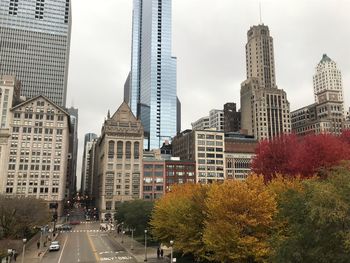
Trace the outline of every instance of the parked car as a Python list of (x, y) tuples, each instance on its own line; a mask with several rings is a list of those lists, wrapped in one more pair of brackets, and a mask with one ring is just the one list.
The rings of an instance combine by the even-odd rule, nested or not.
[(70, 225), (79, 225), (80, 223), (80, 221), (72, 221), (71, 220)]
[(57, 251), (61, 248), (60, 247), (59, 241), (52, 241), (49, 247), (49, 251)]

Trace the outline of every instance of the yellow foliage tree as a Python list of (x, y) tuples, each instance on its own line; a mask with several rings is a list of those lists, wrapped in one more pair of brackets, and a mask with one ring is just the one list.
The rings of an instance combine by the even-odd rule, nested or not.
[(184, 254), (191, 254), (198, 258), (205, 253), (202, 239), (203, 223), (205, 216), (205, 200), (207, 193), (209, 187), (197, 184), (186, 184), (184, 185), (178, 185), (173, 187), (171, 192), (168, 193), (156, 202), (151, 218), (150, 224), (152, 228), (152, 234), (159, 240), (164, 243), (169, 243), (170, 240), (174, 240), (174, 247)]
[(268, 258), (270, 251), (268, 240), (273, 221), (273, 217), (276, 212), (276, 202), (273, 196), (264, 183), (263, 177), (254, 175), (249, 177), (246, 181), (227, 181), (222, 184), (217, 184), (210, 187), (206, 201), (207, 213), (203, 237), (207, 252), (206, 257), (208, 260), (222, 262), (266, 262)]

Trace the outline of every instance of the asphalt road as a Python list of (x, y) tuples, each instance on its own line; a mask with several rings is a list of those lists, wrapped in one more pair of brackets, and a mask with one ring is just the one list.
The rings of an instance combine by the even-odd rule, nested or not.
[(42, 262), (47, 263), (90, 263), (95, 262), (134, 263), (138, 262), (134, 258), (119, 245), (110, 238), (106, 232), (99, 229), (100, 224), (97, 222), (86, 222), (72, 227), (74, 228), (71, 231), (60, 233), (57, 239), (60, 243), (61, 247), (59, 251), (47, 252), (43, 258)]

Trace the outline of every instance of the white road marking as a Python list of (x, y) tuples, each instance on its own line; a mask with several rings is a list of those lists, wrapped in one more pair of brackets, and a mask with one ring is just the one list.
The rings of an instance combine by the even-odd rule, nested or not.
[(66, 236), (66, 238), (61, 252), (58, 262), (59, 263), (61, 262), (61, 260), (63, 253), (64, 250), (68, 239), (68, 236)]

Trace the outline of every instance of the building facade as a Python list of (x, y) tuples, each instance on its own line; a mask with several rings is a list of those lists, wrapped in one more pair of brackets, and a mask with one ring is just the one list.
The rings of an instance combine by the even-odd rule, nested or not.
[(254, 138), (237, 133), (226, 133), (225, 136), (225, 178), (230, 180), (242, 180), (246, 179), (251, 172), (251, 166), (253, 159), (255, 156), (255, 150), (259, 142)]
[(67, 169), (69, 146), (70, 123), (69, 114), (62, 108), (56, 105), (48, 99), (40, 95), (34, 98), (25, 101), (15, 106), (11, 110), (11, 119), (10, 123), (11, 131), (11, 137), (9, 141), (8, 170), (6, 177), (5, 195), (10, 196), (20, 196), (40, 198), (49, 202), (57, 202), (59, 205), (59, 214), (62, 209), (62, 203), (65, 197), (66, 189)]
[(191, 124), (193, 130), (202, 130), (210, 128), (209, 121), (209, 116), (205, 116), (207, 117), (203, 117), (192, 123)]
[(182, 184), (189, 183), (195, 183), (196, 181), (196, 165), (195, 161), (189, 161), (173, 158), (170, 160), (166, 160), (165, 163), (165, 184), (164, 186), (165, 192), (170, 191), (172, 185)]
[(336, 91), (338, 95), (338, 101), (344, 101), (344, 94), (342, 84), (342, 78), (341, 71), (337, 68), (337, 64), (332, 60), (324, 53), (321, 60), (316, 67), (316, 71), (313, 77), (313, 83), (315, 103), (319, 102), (318, 98), (320, 97), (317, 95), (327, 90), (330, 91)]
[(224, 104), (224, 129), (225, 133), (230, 132), (239, 132), (241, 128), (241, 113), (236, 110), (236, 103), (228, 103)]
[(67, 109), (67, 111), (70, 115), (70, 125), (69, 148), (68, 160), (67, 175), (67, 188), (66, 186), (67, 191), (66, 196), (68, 199), (72, 198), (76, 191), (77, 181), (76, 170), (77, 172), (77, 164), (78, 142), (78, 109), (74, 108), (75, 107), (71, 107)]
[(133, 18), (131, 72), (130, 73), (124, 87), (124, 100), (127, 100), (130, 107), (135, 116), (141, 119), (145, 133), (145, 149), (153, 149), (160, 148), (162, 144), (166, 139), (170, 140), (176, 134), (179, 129), (179, 124), (176, 122), (181, 119), (179, 115), (181, 109), (179, 109), (180, 104), (177, 95), (176, 72), (176, 58), (172, 56), (172, 29), (171, 25), (172, 21), (172, 0), (134, 0), (133, 5)]
[(90, 169), (89, 170), (91, 159), (94, 157), (90, 156), (90, 151), (92, 147), (93, 143), (92, 142), (98, 137), (96, 134), (92, 133), (87, 133), (86, 135), (85, 133), (84, 143), (84, 147), (82, 163), (81, 177), (81, 181), (80, 190), (83, 194), (87, 194), (89, 187), (89, 178), (93, 175), (89, 173)]
[(326, 90), (322, 90), (317, 95), (317, 103), (312, 104), (296, 110), (291, 113), (292, 123), (292, 132), (298, 135), (317, 134), (328, 133), (336, 135), (340, 135), (343, 129), (346, 129), (348, 123), (344, 117), (343, 101), (339, 100), (341, 96), (339, 95), (340, 91), (332, 90), (333, 91)]
[(172, 145), (173, 147), (173, 156), (180, 157), (181, 160), (188, 160), (196, 162), (196, 182), (204, 184), (221, 181), (225, 180), (224, 151), (225, 146), (224, 133), (225, 132), (213, 130), (194, 131), (190, 130), (186, 130), (174, 137)]
[(298, 135), (316, 134), (327, 133), (338, 135), (345, 129), (349, 128), (349, 122), (345, 117), (342, 82), (341, 72), (337, 67), (336, 63), (325, 54), (324, 53), (321, 60), (316, 67), (316, 72), (313, 77), (313, 86), (315, 99), (315, 103), (306, 106), (296, 110), (291, 113), (292, 127), (292, 131)]
[(10, 125), (11, 119), (11, 114), (10, 109), (19, 101), (20, 95), (20, 82), (13, 76), (0, 76), (0, 138), (0, 194), (5, 192), (6, 179), (7, 175), (8, 163), (9, 149), (8, 145), (11, 134), (11, 129)]
[(0, 74), (14, 75), (22, 83), (21, 95), (28, 98), (32, 98), (38, 95), (44, 95), (58, 105), (62, 106), (66, 106), (67, 84), (68, 68), (70, 44), (71, 22), (71, 4), (69, 0), (9, 0), (5, 1), (0, 1), (0, 55), (1, 59), (0, 68)]
[(98, 178), (99, 182), (95, 182), (99, 184), (97, 205), (102, 217), (108, 218), (114, 214), (118, 203), (140, 198), (140, 178), (142, 173), (143, 141), (143, 128), (140, 120), (135, 117), (127, 104), (123, 102), (116, 112), (112, 116), (108, 115), (103, 125), (101, 135), (96, 143), (96, 148), (97, 172), (93, 178)]
[(209, 111), (209, 126), (210, 128), (214, 128), (218, 131), (224, 131), (224, 114), (223, 110), (213, 109)]
[(253, 135), (257, 140), (265, 139), (269, 139), (291, 131), (290, 106), (288, 101), (286, 92), (277, 88), (275, 77), (275, 69), (273, 45), (273, 40), (270, 35), (268, 27), (264, 25), (252, 26), (247, 34), (248, 40), (246, 47), (246, 60), (247, 80), (241, 84), (241, 129), (245, 131), (248, 135)]

